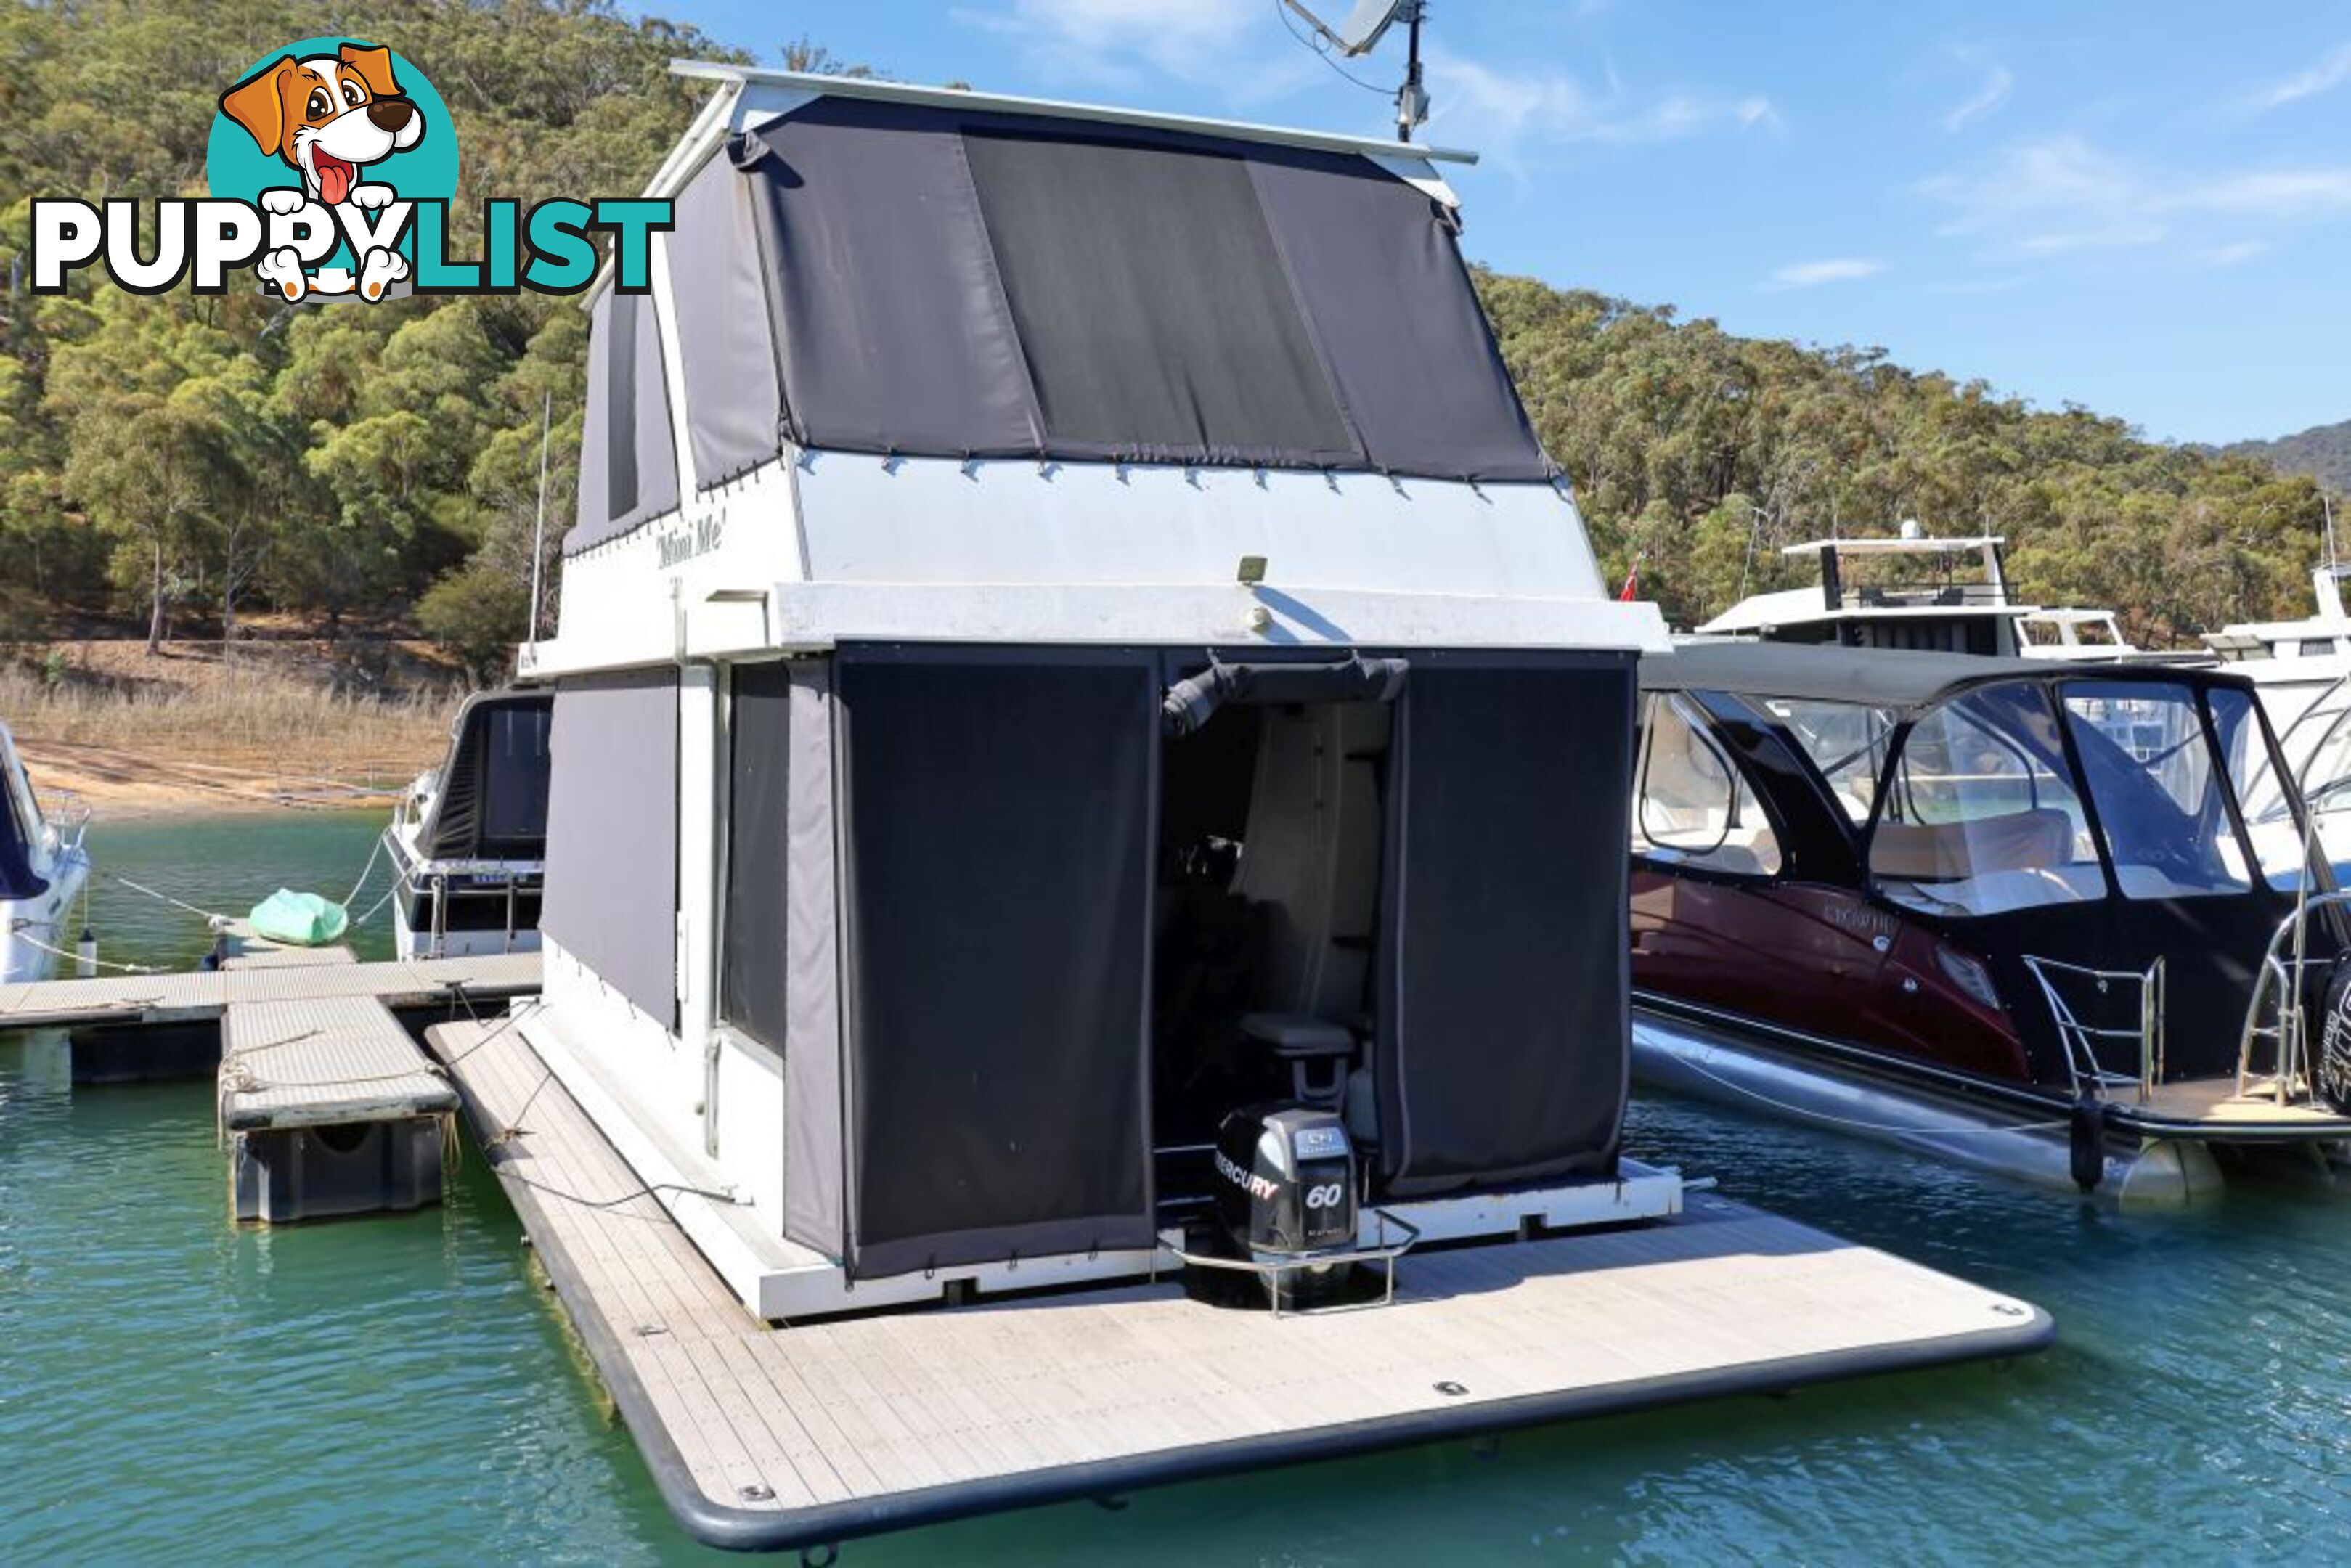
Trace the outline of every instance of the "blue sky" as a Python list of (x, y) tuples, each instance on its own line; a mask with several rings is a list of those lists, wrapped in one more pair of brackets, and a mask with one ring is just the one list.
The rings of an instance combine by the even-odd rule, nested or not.
[[(1483, 162), (1451, 174), (1468, 206), (1467, 251), (1500, 269), (1676, 306), (1740, 333), (1883, 346), (1903, 363), (1979, 378), (2048, 408), (2073, 402), (2134, 421), (2157, 438), (2200, 441), (2282, 434), (2351, 414), (2351, 6), (1698, 2), (1683, 0), (1431, 0), (1427, 69), (1436, 109), (1424, 140), (1480, 150)], [(674, 0), (648, 7), (773, 60), (799, 35), (904, 79), (1384, 134), (1392, 113), (1383, 96), (1344, 80), (1286, 31), (1274, 0)], [(1402, 72), (1401, 34), (1352, 70), (1386, 91)]]

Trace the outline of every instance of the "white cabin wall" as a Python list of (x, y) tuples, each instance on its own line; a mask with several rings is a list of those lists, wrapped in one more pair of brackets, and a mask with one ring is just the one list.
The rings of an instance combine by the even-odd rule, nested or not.
[(549, 936), (542, 942), (542, 999), (556, 1033), (607, 1082), (625, 1091), (653, 1129), (681, 1147), (699, 1146), (700, 1062), (661, 1021), (643, 1012)]
[(1488, 486), (1359, 473), (1029, 461), (964, 462), (810, 452), (797, 476), (805, 520), (810, 580), (818, 582), (1232, 584), (1243, 555), (1266, 557), (1268, 586), (1566, 599), (1608, 598), (1579, 514), (1563, 488), (1525, 484)]

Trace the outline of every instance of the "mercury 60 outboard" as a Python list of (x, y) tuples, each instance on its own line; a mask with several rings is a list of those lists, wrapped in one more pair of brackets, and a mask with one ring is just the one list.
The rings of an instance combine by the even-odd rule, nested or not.
[(1216, 1215), (1224, 1240), (1239, 1256), (1261, 1263), (1301, 1262), (1308, 1266), (1267, 1276), (1282, 1303), (1330, 1299), (1344, 1287), (1347, 1269), (1311, 1263), (1318, 1255), (1344, 1255), (1355, 1249), (1358, 1230), (1358, 1171), (1353, 1145), (1342, 1117), (1334, 1112), (1295, 1105), (1274, 1105), (1230, 1113), (1221, 1123), (1215, 1147)]

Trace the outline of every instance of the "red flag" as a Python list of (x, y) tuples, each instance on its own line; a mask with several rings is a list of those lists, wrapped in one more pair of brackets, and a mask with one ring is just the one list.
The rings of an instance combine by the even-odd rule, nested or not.
[(1636, 600), (1638, 564), (1637, 560), (1629, 570), (1619, 596), (1619, 601), (1631, 602)]

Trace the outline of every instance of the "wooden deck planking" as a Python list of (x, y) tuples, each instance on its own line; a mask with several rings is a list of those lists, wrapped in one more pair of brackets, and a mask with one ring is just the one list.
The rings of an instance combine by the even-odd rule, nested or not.
[[(778, 1516), (772, 1541), (839, 1538), (843, 1509), (888, 1501), (899, 1513), (963, 1484), (1025, 1478), (1430, 1416), (1738, 1368), (1826, 1365), (1807, 1360), (1896, 1346), (1916, 1362), (2036, 1348), (2046, 1322), (2022, 1303), (1719, 1199), (1698, 1199), (1684, 1221), (1641, 1229), (1416, 1254), (1404, 1260), (1394, 1306), (1280, 1318), (1194, 1303), (1174, 1281), (772, 1329), (750, 1317), (516, 1030), (451, 1024), (431, 1031), (478, 1130), (496, 1135), (528, 1103), (525, 1127), (493, 1155), (544, 1253), (568, 1261), (567, 1308), (598, 1330), (586, 1335), (607, 1381), (640, 1391), (637, 1438), (661, 1475), (674, 1466), (699, 1497), (673, 1505)], [(824, 1536), (796, 1536), (786, 1514), (813, 1508), (833, 1521)]]

